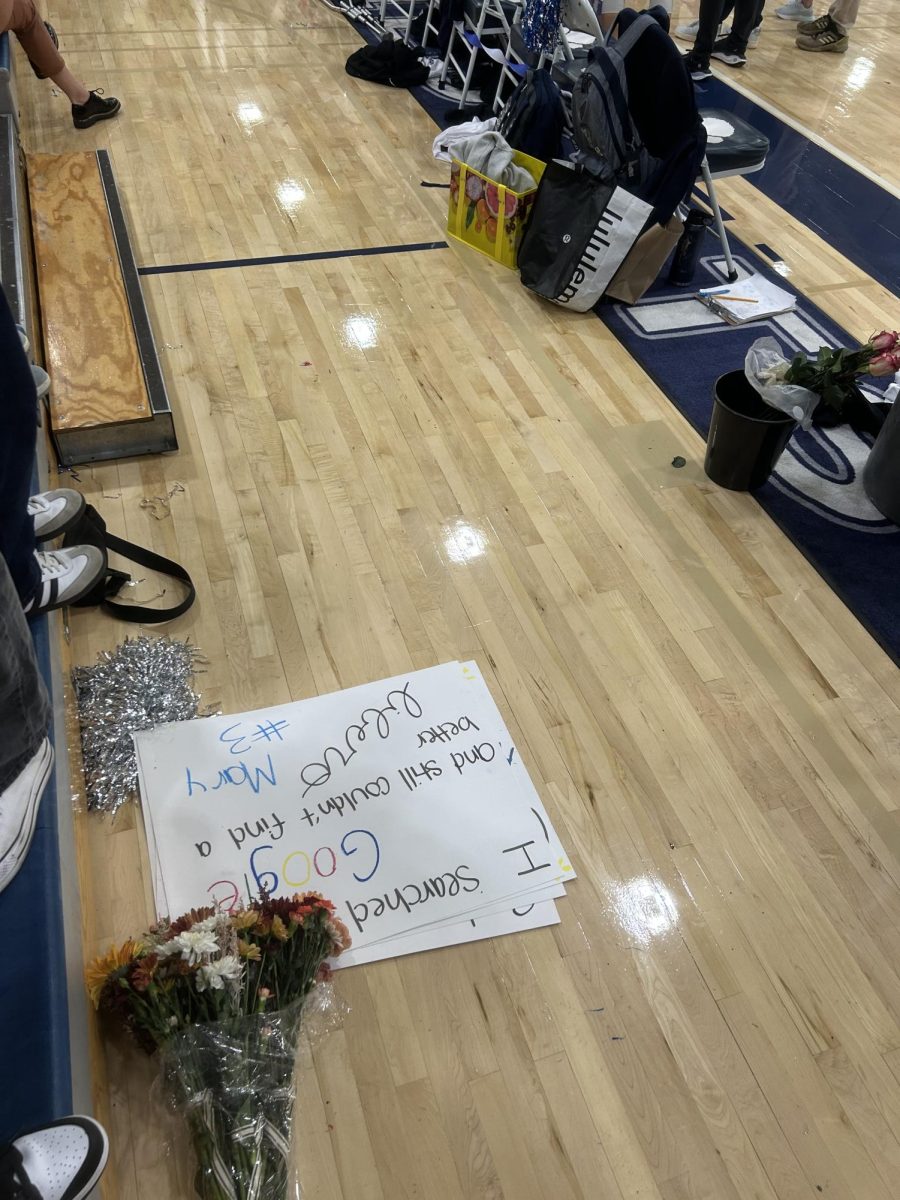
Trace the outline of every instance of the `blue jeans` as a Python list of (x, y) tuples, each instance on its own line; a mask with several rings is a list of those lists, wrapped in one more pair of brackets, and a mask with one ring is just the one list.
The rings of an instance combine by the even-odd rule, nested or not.
[(40, 570), (34, 556), (35, 545), (33, 521), (26, 510), (33, 476), (37, 427), (37, 396), (29, 362), (21, 344), (5, 294), (0, 286), (0, 422), (0, 555), (5, 561), (22, 604), (33, 596), (40, 582)]
[(4, 562), (0, 559), (0, 792), (4, 791), (36, 753), (48, 730), (50, 718), (50, 705), (43, 682), (39, 674), (32, 641), (21, 603)]
[(36, 752), (48, 729), (50, 714), (49, 701), (35, 661), (33, 646), (22, 606), (34, 594), (40, 581), (40, 572), (34, 556), (35, 543), (32, 519), (26, 510), (34, 466), (37, 425), (36, 391), (28, 360), (23, 350), (4, 294), (0, 286), (0, 792), (7, 787)]

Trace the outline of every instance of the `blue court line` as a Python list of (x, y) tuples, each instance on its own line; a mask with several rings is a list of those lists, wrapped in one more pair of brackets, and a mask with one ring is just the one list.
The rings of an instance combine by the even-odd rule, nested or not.
[(767, 258), (773, 262), (778, 262), (782, 261), (782, 256), (765, 243), (755, 243), (755, 248), (763, 254)]
[(733, 112), (769, 138), (770, 150), (764, 168), (744, 178), (887, 289), (900, 296), (900, 200), (880, 185), (755, 102), (714, 77), (697, 85), (698, 107), (717, 107)]
[(137, 272), (143, 276), (259, 266), (344, 258), (373, 256), (448, 248), (446, 241), (427, 242), (373, 247), (311, 252), (306, 253), (234, 259), (140, 267)]

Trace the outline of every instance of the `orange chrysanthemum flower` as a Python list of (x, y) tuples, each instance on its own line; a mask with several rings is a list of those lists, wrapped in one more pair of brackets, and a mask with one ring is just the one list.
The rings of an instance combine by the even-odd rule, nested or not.
[(85, 974), (88, 991), (95, 1008), (99, 1006), (100, 996), (110, 975), (126, 966), (141, 954), (144, 948), (143, 943), (135, 940), (129, 940), (118, 947), (113, 947), (105, 954), (94, 960), (87, 968)]

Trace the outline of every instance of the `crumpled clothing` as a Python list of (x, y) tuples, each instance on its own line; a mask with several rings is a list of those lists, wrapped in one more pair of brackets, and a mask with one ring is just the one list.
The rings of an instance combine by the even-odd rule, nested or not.
[(537, 186), (532, 174), (513, 162), (514, 151), (500, 134), (492, 130), (475, 135), (454, 147), (453, 157), (491, 180), (519, 193), (533, 189)]
[(475, 118), (459, 125), (452, 125), (438, 133), (433, 142), (433, 157), (438, 160), (451, 161), (453, 154), (451, 150), (457, 147), (459, 143), (469, 140), (476, 134), (493, 130), (498, 122), (496, 116), (485, 120)]

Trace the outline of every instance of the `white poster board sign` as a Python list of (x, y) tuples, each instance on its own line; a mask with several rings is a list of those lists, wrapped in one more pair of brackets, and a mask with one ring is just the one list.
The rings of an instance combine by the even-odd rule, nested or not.
[(356, 950), (416, 929), (490, 913), (553, 894), (550, 887), (575, 875), (476, 664), (452, 663), (311, 699), (252, 712), (165, 725), (135, 736), (149, 848), (154, 861), (157, 911), (171, 915), (211, 902), (230, 909), (266, 889), (276, 895), (314, 888), (328, 895), (349, 927)]

